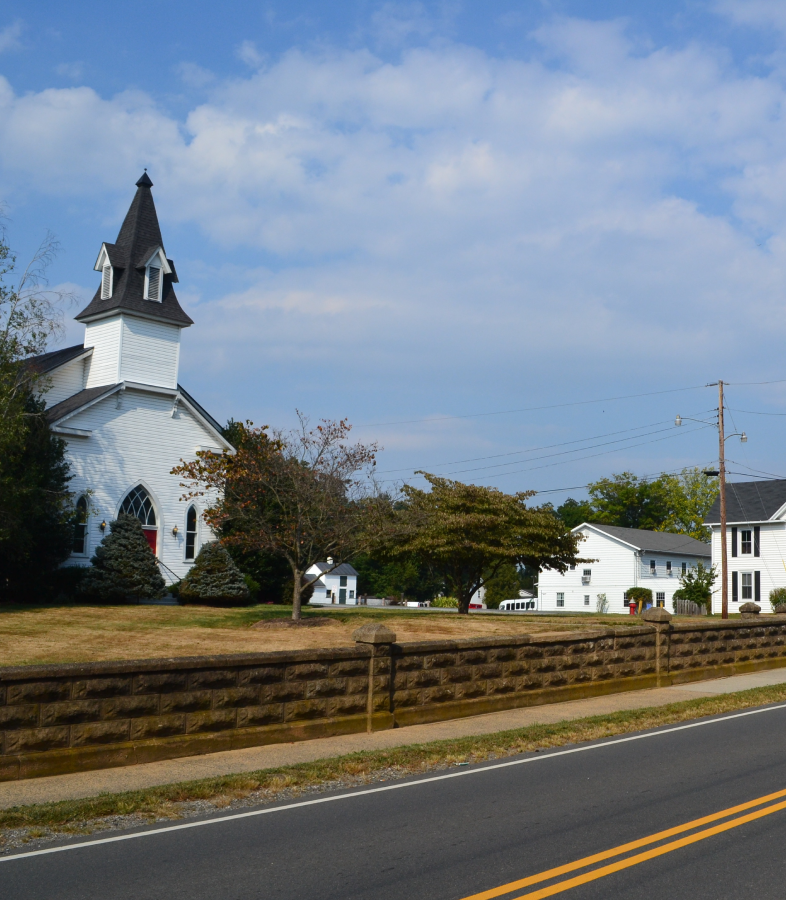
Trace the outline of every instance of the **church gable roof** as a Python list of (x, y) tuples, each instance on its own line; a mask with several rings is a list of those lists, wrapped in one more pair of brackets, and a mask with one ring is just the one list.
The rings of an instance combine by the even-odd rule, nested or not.
[(93, 347), (86, 348), (83, 344), (48, 352), (25, 360), (24, 363), (27, 368), (39, 374), (45, 374), (51, 372), (72, 361), (92, 353)]
[[(145, 172), (137, 182), (137, 191), (114, 244), (104, 243), (99, 258), (99, 263), (105, 254), (113, 268), (112, 296), (103, 299), (100, 285), (89, 305), (76, 316), (76, 320), (85, 322), (119, 312), (126, 312), (187, 327), (194, 323), (178, 303), (173, 286), (177, 281), (174, 263), (166, 258), (163, 240), (151, 191), (152, 182)], [(168, 264), (162, 271), (161, 301), (144, 299), (145, 289), (145, 266), (158, 249)]]

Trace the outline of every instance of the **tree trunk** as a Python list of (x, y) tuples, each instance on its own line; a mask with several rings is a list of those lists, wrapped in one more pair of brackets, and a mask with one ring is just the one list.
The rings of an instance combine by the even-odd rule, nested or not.
[(460, 592), (458, 599), (459, 606), (458, 607), (458, 613), (461, 615), (468, 615), (469, 611), (469, 605), (471, 600), (472, 594), (465, 595)]
[(292, 619), (295, 621), (301, 621), (301, 599), (303, 587), (302, 580), (302, 573), (297, 569), (293, 567), (293, 608)]

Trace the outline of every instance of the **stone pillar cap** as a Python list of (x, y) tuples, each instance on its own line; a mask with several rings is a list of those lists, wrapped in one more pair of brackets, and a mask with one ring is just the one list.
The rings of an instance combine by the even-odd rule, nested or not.
[(354, 630), (352, 636), (354, 641), (359, 642), (373, 644), (391, 644), (396, 642), (396, 634), (384, 625), (376, 623), (368, 623)]
[(670, 622), (672, 618), (672, 614), (668, 612), (665, 608), (659, 607), (656, 607), (645, 610), (641, 616), (644, 621), (656, 623), (666, 623)]
[(755, 615), (760, 613), (761, 608), (758, 604), (751, 602), (746, 602), (739, 607), (739, 612), (743, 615)]

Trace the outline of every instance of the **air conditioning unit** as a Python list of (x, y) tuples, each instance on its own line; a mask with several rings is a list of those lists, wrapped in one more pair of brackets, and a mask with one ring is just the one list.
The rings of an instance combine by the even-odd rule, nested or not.
[(585, 576), (582, 576), (581, 581), (582, 585), (588, 585), (590, 584), (591, 576)]

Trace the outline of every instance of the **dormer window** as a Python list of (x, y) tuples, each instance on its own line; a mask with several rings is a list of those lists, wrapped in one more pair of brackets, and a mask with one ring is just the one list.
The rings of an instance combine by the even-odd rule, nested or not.
[(112, 294), (113, 278), (113, 270), (111, 265), (107, 263), (103, 265), (102, 269), (101, 298), (105, 300), (111, 298)]
[(161, 268), (153, 265), (147, 267), (146, 271), (145, 286), (145, 299), (160, 302), (161, 298)]
[(163, 247), (158, 247), (144, 262), (145, 270), (143, 299), (156, 302), (163, 302), (163, 282), (164, 276), (173, 274), (173, 270), (163, 251)]

